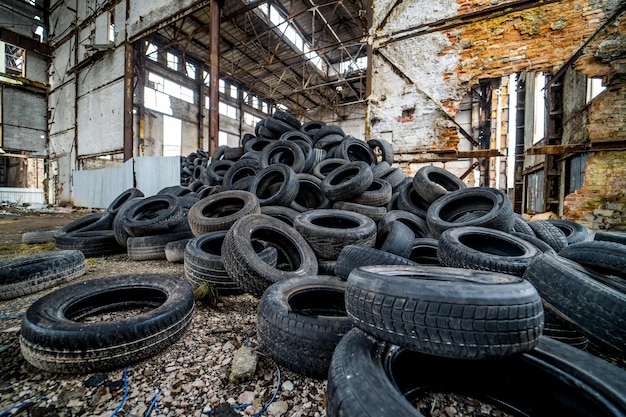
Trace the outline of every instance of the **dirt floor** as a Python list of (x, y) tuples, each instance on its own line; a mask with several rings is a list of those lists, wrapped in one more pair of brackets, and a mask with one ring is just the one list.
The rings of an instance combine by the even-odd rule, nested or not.
[(21, 210), (16, 208), (4, 207), (4, 209), (0, 209), (0, 246), (12, 244), (21, 243), (21, 236), (24, 232), (54, 230), (59, 229), (72, 221), (92, 213), (91, 211), (83, 210), (64, 210), (60, 209), (56, 212), (40, 212)]

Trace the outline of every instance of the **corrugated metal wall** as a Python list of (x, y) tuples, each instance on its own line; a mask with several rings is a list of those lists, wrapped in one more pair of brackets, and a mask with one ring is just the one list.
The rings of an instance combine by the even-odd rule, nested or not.
[(74, 206), (94, 208), (106, 208), (120, 194), (127, 189), (133, 187), (133, 161), (129, 160), (120, 167), (109, 168), (93, 170), (73, 171), (73, 195), (72, 201)]
[(135, 158), (135, 169), (136, 187), (140, 190), (147, 196), (153, 195), (165, 187), (176, 185), (180, 185), (180, 157), (172, 156), (174, 157), (139, 157)]
[(145, 196), (152, 196), (166, 186), (180, 185), (180, 157), (139, 157), (125, 162), (121, 167), (79, 171), (73, 171), (73, 185), (72, 202), (74, 206), (94, 208), (107, 208), (114, 199), (127, 189), (135, 187), (142, 191)]
[(4, 202), (22, 204), (44, 204), (44, 193), (43, 189), (27, 188), (20, 188), (0, 187), (0, 202)]

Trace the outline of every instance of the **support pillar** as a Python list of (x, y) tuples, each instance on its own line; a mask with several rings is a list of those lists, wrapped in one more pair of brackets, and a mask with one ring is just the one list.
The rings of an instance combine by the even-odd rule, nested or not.
[(219, 129), (219, 56), (220, 34), (220, 22), (221, 6), (219, 0), (212, 0), (210, 4), (210, 29), (209, 52), (210, 56), (209, 63), (210, 84), (209, 91), (210, 106), (209, 111), (209, 135), (208, 140), (209, 150), (209, 155), (212, 155), (218, 145)]
[(124, 80), (124, 99), (123, 108), (124, 138), (124, 161), (130, 160), (133, 156), (133, 108), (134, 104), (133, 99), (133, 89), (134, 69), (133, 65), (134, 59), (134, 47), (131, 43), (127, 42), (125, 44), (125, 57)]

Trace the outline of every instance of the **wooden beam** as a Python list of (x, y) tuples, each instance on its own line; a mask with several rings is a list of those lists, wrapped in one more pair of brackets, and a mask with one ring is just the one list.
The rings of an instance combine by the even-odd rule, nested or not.
[(626, 150), (626, 141), (608, 141), (606, 142), (595, 142), (580, 144), (573, 144), (569, 145), (565, 144), (557, 145), (545, 145), (532, 147), (526, 150), (525, 154), (530, 155), (562, 155), (570, 153), (580, 153), (598, 151), (615, 151)]

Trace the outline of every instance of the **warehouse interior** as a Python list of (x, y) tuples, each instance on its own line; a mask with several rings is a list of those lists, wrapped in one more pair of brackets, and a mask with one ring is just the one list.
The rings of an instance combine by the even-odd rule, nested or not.
[(257, 123), (278, 109), (296, 115), (300, 121), (322, 120), (361, 140), (384, 139), (393, 145), (396, 165), (410, 176), (425, 164), (442, 167), (454, 173), (470, 186), (489, 186), (508, 192), (517, 213), (535, 214), (549, 211), (593, 229), (626, 230), (626, 2), (622, 0), (509, 0), (505, 1), (337, 0), (238, 0), (223, 2), (215, 0), (154, 1), (124, 0), (5, 0), (0, 6), (0, 188), (41, 189), (49, 205), (77, 205), (79, 182), (72, 179), (77, 172), (119, 167), (133, 158), (184, 156), (200, 148), (210, 153), (221, 145), (237, 147), (245, 133), (253, 134)]

